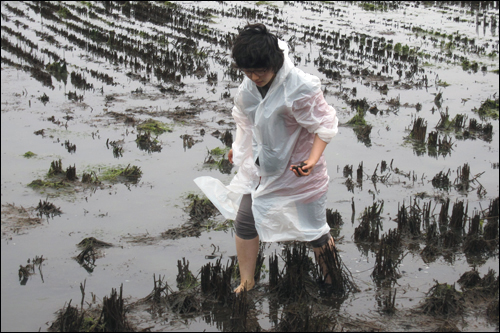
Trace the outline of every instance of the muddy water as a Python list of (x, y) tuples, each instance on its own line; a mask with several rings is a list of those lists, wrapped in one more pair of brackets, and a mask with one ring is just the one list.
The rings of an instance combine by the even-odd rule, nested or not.
[[(230, 116), (231, 100), (242, 77), (230, 72), (228, 40), (249, 20), (266, 23), (293, 47), (292, 58), (298, 67), (321, 78), (327, 101), (336, 108), (342, 124), (357, 114), (350, 102), (363, 99), (382, 112), (366, 112), (365, 120), (373, 127), (368, 141), (359, 139), (351, 126), (343, 126), (325, 152), (331, 178), (328, 207), (338, 210), (344, 221), (337, 247), (361, 290), (342, 303), (338, 314), (344, 318), (355, 318), (388, 329), (419, 330), (430, 321), (417, 317), (387, 317), (377, 312), (376, 289), (370, 276), (376, 253), (359, 250), (352, 237), (363, 209), (383, 200), (383, 232), (396, 228), (397, 206), (416, 197), (420, 204), (431, 202), (434, 218), (440, 211), (442, 199), (468, 202), (468, 213), (485, 210), (499, 194), (498, 155), (498, 119), (481, 118), (471, 110), (498, 96), (498, 3), (483, 2), (473, 5), (441, 2), (432, 6), (412, 2), (373, 8), (349, 2), (289, 4), (277, 3), (194, 3), (131, 5), (116, 3), (60, 3), (2, 2), (2, 246), (2, 331), (47, 330), (57, 311), (69, 300), (78, 305), (81, 299), (79, 284), (86, 280), (87, 302), (91, 291), (100, 299), (123, 282), (125, 295), (131, 302), (145, 296), (153, 289), (152, 274), (163, 274), (170, 285), (175, 286), (177, 260), (184, 257), (190, 261), (190, 269), (196, 274), (216, 247), (224, 259), (236, 254), (232, 231), (203, 231), (201, 236), (169, 240), (157, 237), (164, 231), (189, 221), (186, 196), (190, 193), (201, 194), (191, 179), (208, 174), (228, 183), (232, 176), (204, 166), (207, 151), (224, 145), (211, 132), (236, 129)], [(478, 264), (472, 262), (460, 251), (426, 264), (416, 250), (409, 251), (400, 264), (396, 309), (402, 313), (417, 306), (435, 281), (453, 283), (475, 264), (482, 277), (491, 267), (498, 275), (498, 256), (488, 256)], [(452, 120), (458, 113), (494, 127), (491, 138), (462, 139), (456, 130), (438, 132), (452, 139), (452, 151), (434, 156), (406, 139), (417, 116), (427, 120), (427, 133), (433, 131), (446, 110)], [(110, 167), (138, 165), (144, 173), (137, 183), (103, 181), (102, 185), (94, 188), (77, 183), (65, 189), (34, 190), (26, 185), (45, 176), (52, 161), (61, 159), (64, 168), (75, 165), (80, 179), (83, 171), (99, 173)], [(162, 151), (149, 153), (138, 148), (136, 123), (151, 118), (170, 124), (172, 130), (157, 136)], [(80, 251), (75, 245), (88, 236), (115, 244), (97, 262), (91, 274), (73, 259)], [(450, 171), (450, 182), (456, 180), (458, 168), (467, 163), (476, 180), (466, 194), (452, 187), (448, 191), (431, 186), (436, 173)], [(19, 207), (35, 208), (40, 200), (50, 200), (64, 213), (30, 227), (20, 222)], [(167, 330), (218, 330), (197, 316), (182, 322), (179, 318), (156, 323), (144, 312), (141, 326)], [(498, 328), (469, 308), (459, 329), (492, 331)], [(43, 255), (48, 260), (21, 286), (17, 270), (30, 259)], [(354, 183), (359, 163), (364, 163), (363, 182), (348, 190), (342, 168), (352, 164)], [(262, 329), (273, 329), (266, 297), (259, 304), (257, 319)], [(66, 60), (67, 78), (45, 68), (61, 59)], [(106, 141), (120, 141), (124, 156), (115, 158)], [(267, 244), (266, 255), (279, 251), (283, 244)], [(408, 54), (394, 55), (397, 42), (410, 50)], [(157, 236), (151, 241), (133, 242), (131, 236)], [(183, 135), (190, 135), (196, 143), (190, 148), (183, 145)], [(374, 171), (387, 177), (385, 182), (371, 180)], [(393, 166), (382, 174), (380, 166), (383, 160)], [(64, 147), (65, 140), (77, 146), (73, 153)], [(434, 101), (438, 93), (443, 93), (440, 107)], [(28, 150), (38, 155), (29, 159), (23, 156)], [(479, 67), (464, 69), (464, 60)], [(126, 116), (134, 117), (136, 124), (124, 121)], [(9, 216), (9, 203), (18, 208)], [(387, 103), (398, 98), (399, 108)], [(40, 100), (44, 94), (50, 98), (46, 104)], [(354, 201), (356, 210), (353, 217), (350, 202)], [(44, 136), (33, 134), (44, 128)], [(386, 94), (378, 88), (387, 84)]]

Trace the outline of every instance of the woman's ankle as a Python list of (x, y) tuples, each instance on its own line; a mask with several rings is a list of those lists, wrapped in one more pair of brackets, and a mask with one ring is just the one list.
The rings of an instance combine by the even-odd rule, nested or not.
[(242, 280), (242, 281), (238, 287), (234, 290), (235, 293), (239, 293), (243, 291), (245, 289), (248, 291), (252, 289), (255, 285), (255, 280), (251, 279), (253, 280)]

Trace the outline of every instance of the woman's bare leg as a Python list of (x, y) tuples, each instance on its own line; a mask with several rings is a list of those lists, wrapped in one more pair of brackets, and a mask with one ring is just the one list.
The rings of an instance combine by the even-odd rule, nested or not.
[(252, 239), (248, 240), (243, 239), (235, 235), (236, 241), (236, 248), (238, 260), (241, 279), (241, 284), (233, 291), (236, 293), (242, 292), (245, 287), (247, 291), (253, 288), (255, 284), (254, 276), (255, 274), (256, 262), (259, 250), (259, 238), (258, 236)]
[(319, 263), (323, 276), (325, 276), (325, 283), (327, 284), (331, 284), (332, 282), (331, 276), (327, 275), (328, 271), (328, 267), (325, 262), (322, 255), (323, 251), (328, 248), (329, 246), (332, 251), (335, 246), (333, 237), (331, 237), (327, 244), (321, 247), (316, 248), (312, 248), (315, 254), (316, 261)]

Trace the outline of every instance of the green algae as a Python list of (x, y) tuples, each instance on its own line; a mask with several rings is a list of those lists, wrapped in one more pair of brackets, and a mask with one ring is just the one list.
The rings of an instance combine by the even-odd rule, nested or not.
[(172, 132), (172, 128), (168, 126), (168, 124), (152, 119), (149, 119), (136, 126), (139, 131), (148, 132), (152, 132), (157, 135), (161, 134), (165, 132)]

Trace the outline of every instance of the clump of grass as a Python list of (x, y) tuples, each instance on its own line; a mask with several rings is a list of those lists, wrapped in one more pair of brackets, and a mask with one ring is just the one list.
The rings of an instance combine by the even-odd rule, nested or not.
[(402, 48), (402, 51), (403, 55), (408, 55), (410, 53), (410, 49), (408, 45), (405, 44)]
[(202, 220), (210, 217), (216, 214), (217, 210), (210, 200), (205, 197), (201, 198), (197, 195), (189, 194), (187, 199), (192, 200), (188, 207), (190, 217), (195, 220), (201, 221)]
[(355, 99), (351, 100), (349, 104), (350, 104), (351, 108), (356, 110), (359, 112), (366, 112), (370, 107), (370, 106), (366, 98), (362, 98), (364, 99)]
[(59, 11), (58, 9), (57, 14), (63, 18), (67, 18), (70, 14), (71, 16), (71, 12), (65, 7), (60, 6)]
[(495, 119), (499, 119), (499, 99), (497, 98), (496, 100), (488, 99), (482, 103), (479, 109), (474, 108), (472, 111), (476, 112), (481, 117), (487, 117)]
[(32, 189), (36, 189), (47, 188), (48, 187), (57, 189), (69, 186), (69, 185), (63, 182), (64, 181), (56, 182), (52, 182), (46, 181), (39, 179), (32, 181), (28, 186), (34, 188)]
[(214, 156), (223, 156), (228, 152), (230, 148), (228, 147), (223, 148), (217, 147), (210, 151), (210, 154)]
[(50, 98), (45, 94), (47, 93), (45, 93), (41, 96), (37, 98), (45, 105), (48, 102)]
[(113, 244), (102, 241), (99, 240), (94, 237), (86, 237), (88, 238), (84, 238), (81, 242), (76, 245), (81, 248), (91, 247), (89, 246), (96, 247), (101, 247), (99, 248), (106, 247), (111, 247), (114, 245)]
[(337, 209), (334, 213), (333, 210), (334, 209), (328, 209), (327, 207), (326, 211), (327, 221), (328, 225), (332, 228), (336, 228), (340, 227), (343, 223), (341, 215)]
[(359, 110), (358, 110), (357, 114), (347, 122), (348, 125), (357, 126), (366, 126), (367, 124), (367, 123), (364, 117), (364, 112)]
[(67, 78), (68, 74), (66, 62), (62, 60), (58, 62), (57, 61), (47, 65), (46, 70), (51, 74), (59, 81), (67, 82)]
[(277, 6), (272, 3), (273, 2), (265, 1), (259, 1), (255, 3), (257, 4), (255, 5), (260, 6), (264, 5), (268, 6), (275, 7)]
[(89, 173), (84, 172), (83, 171), (81, 183), (95, 184), (99, 184), (100, 182), (95, 172), (96, 171), (93, 171)]
[(227, 231), (234, 227), (234, 221), (232, 220), (226, 220), (222, 222), (217, 222), (216, 220), (208, 219), (202, 226), (206, 228), (207, 231), (211, 230), (218, 231)]
[(134, 166), (130, 167), (130, 163), (126, 168), (112, 168), (105, 170), (101, 177), (102, 180), (115, 181), (120, 177), (123, 177), (131, 181), (136, 181), (142, 176), (142, 172), (140, 168), (141, 167)]
[(364, 212), (361, 218), (361, 222), (359, 226), (355, 228), (354, 236), (355, 242), (369, 242), (373, 243), (379, 241), (379, 234), (382, 227), (380, 219), (380, 215), (383, 209), (384, 203), (383, 200), (380, 204), (375, 201), (372, 206), (366, 207)]
[(176, 279), (177, 283), (177, 286), (179, 290), (191, 289), (192, 288), (199, 285), (199, 283), (195, 276), (193, 274), (189, 269), (189, 261), (188, 261), (184, 258), (183, 257), (182, 262), (179, 259), (177, 264), (178, 270), (178, 274)]
[(371, 276), (375, 282), (380, 283), (384, 281), (396, 281), (401, 275), (398, 269), (398, 265), (399, 263), (397, 259), (400, 245), (401, 245), (401, 234), (396, 230), (394, 229), (389, 231), (387, 235), (383, 235), (380, 242), (378, 251), (376, 255), (375, 265)]
[(396, 53), (400, 53), (402, 49), (402, 45), (401, 43), (397, 43), (394, 47), (394, 52)]
[(464, 59), (461, 64), (462, 68), (464, 71), (468, 71), (470, 69), (477, 73), (479, 66), (479, 64), (478, 63), (474, 61), (471, 63), (468, 59)]
[(178, 5), (170, 1), (164, 1), (163, 3), (166, 7), (175, 9), (176, 7), (177, 9)]
[(467, 116), (462, 114), (458, 114), (452, 119), (451, 124), (455, 130), (460, 130), (464, 128), (465, 128), (465, 124), (467, 120)]
[(39, 216), (42, 217), (42, 215), (46, 215), (48, 218), (49, 216), (53, 217), (56, 215), (60, 215), (63, 213), (62, 212), (58, 206), (57, 208), (54, 204), (47, 201), (42, 202), (41, 199), (36, 209), (39, 213)]
[(283, 251), (283, 258), (285, 265), (284, 269), (280, 272), (277, 268), (278, 260), (278, 256), (275, 254), (269, 258), (270, 272), (270, 290), (277, 293), (280, 299), (284, 299), (293, 301), (297, 301), (303, 299), (307, 299), (310, 295), (309, 291), (306, 288), (307, 282), (311, 280), (313, 271), (315, 267), (311, 259), (308, 255), (307, 247), (303, 244), (292, 244), (292, 247), (286, 247)]
[(447, 190), (451, 187), (451, 182), (449, 179), (450, 171), (449, 169), (447, 173), (442, 172), (441, 170), (438, 175), (437, 173), (432, 180), (432, 183), (433, 187), (442, 189)]
[(144, 134), (138, 133), (140, 134), (137, 134), (136, 142), (139, 148), (139, 149), (147, 151), (150, 153), (153, 152), (159, 152), (163, 149), (161, 145), (155, 137), (154, 140), (151, 136), (151, 132), (147, 130)]
[(440, 115), (441, 117), (437, 125), (436, 126), (437, 129), (440, 129), (445, 130), (449, 128), (451, 124), (451, 122), (449, 118), (449, 114), (447, 109), (446, 112), (440, 112)]
[(422, 118), (418, 117), (413, 123), (413, 127), (410, 134), (410, 138), (420, 142), (424, 142), (425, 140), (426, 133), (427, 127), (427, 122)]
[(448, 285), (447, 283), (439, 284), (436, 280), (436, 283), (429, 291), (422, 307), (423, 312), (427, 314), (451, 316), (462, 313), (464, 308), (464, 300), (462, 294), (456, 290), (454, 285)]
[(22, 156), (26, 158), (31, 158), (36, 156), (38, 155), (30, 151), (27, 152)]
[(497, 300), (493, 300), (488, 304), (487, 311), (487, 316), (490, 321), (494, 321), (498, 322), (499, 318), (499, 303), (498, 298)]
[(233, 260), (225, 266), (221, 265), (221, 257), (214, 264), (209, 262), (201, 268), (201, 290), (204, 295), (208, 295), (212, 297), (222, 304), (227, 304), (231, 296), (232, 289), (231, 288), (231, 277), (235, 269), (235, 261)]
[(62, 174), (63, 172), (61, 159), (58, 160), (60, 161), (52, 161), (47, 175), (49, 176), (53, 176), (58, 174)]
[(367, 3), (368, 2), (364, 2), (359, 5), (363, 10), (368, 11), (375, 11), (379, 10), (382, 11), (386, 11), (386, 7), (383, 6), (383, 5)]
[(166, 124), (162, 122), (152, 119), (149, 119), (136, 126), (139, 131), (148, 132), (152, 132), (157, 135), (161, 134), (165, 132), (172, 132), (172, 129)]
[(111, 331), (120, 332), (133, 332), (138, 330), (129, 321), (126, 315), (126, 309), (124, 305), (123, 294), (123, 284), (121, 285), (119, 295), (114, 287), (109, 297), (103, 296), (102, 306), (95, 310), (83, 309), (85, 294), (85, 282), (80, 284), (80, 289), (82, 294), (81, 307), (79, 311), (77, 306), (71, 306), (71, 300), (61, 309), (56, 312), (56, 319), (49, 328), (49, 331), (59, 331), (63, 332), (67, 331), (76, 332), (107, 332)]
[(228, 130), (226, 130), (226, 132), (220, 135), (219, 138), (225, 145), (227, 147), (229, 147), (229, 149), (227, 149), (228, 152), (231, 147), (232, 147), (233, 141), (233, 137), (232, 133)]
[(217, 147), (207, 151), (207, 155), (203, 163), (212, 167), (216, 167), (222, 173), (226, 174), (230, 174), (233, 167), (232, 163), (230, 163), (228, 159), (224, 158), (227, 151), (229, 151), (230, 147), (222, 148)]
[(392, 98), (388, 101), (387, 100), (387, 104), (395, 108), (397, 108), (401, 105), (400, 101), (400, 97), (399, 95), (396, 99), (396, 97)]
[(445, 81), (439, 80), (437, 84), (437, 85), (443, 87), (447, 87), (451, 85)]

